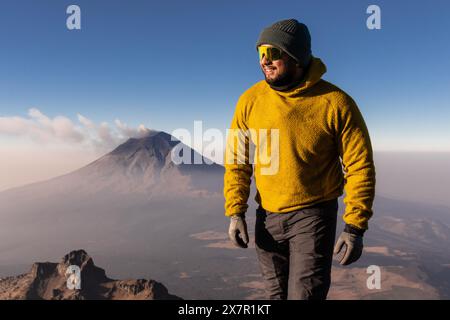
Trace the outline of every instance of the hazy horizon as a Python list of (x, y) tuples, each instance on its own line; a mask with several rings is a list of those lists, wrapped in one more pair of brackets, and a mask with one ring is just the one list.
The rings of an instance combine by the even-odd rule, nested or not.
[[(450, 178), (450, 152), (402, 151), (374, 151), (377, 174), (376, 194), (394, 199), (446, 206), (450, 208), (450, 199), (446, 185)], [(15, 156), (8, 156), (8, 152), (4, 152), (7, 156), (0, 158), (0, 192), (10, 189), (27, 185), (33, 183), (48, 180), (74, 171), (94, 161), (107, 153), (90, 151), (82, 152), (76, 148), (68, 148), (60, 149), (56, 147), (48, 146), (44, 148), (24, 149), (17, 148), (8, 150)]]

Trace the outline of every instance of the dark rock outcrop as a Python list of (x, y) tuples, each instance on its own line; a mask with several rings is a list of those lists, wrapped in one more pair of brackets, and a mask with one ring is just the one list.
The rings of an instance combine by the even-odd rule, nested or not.
[[(83, 250), (75, 250), (65, 255), (59, 263), (44, 262), (34, 263), (29, 273), (24, 274), (17, 276), (0, 279), (0, 299), (33, 299), (58, 300), (67, 299), (71, 300), (75, 299), (116, 300), (165, 300), (182, 299), (168, 293), (167, 287), (153, 280), (140, 279), (134, 280), (115, 280), (107, 277), (104, 269), (95, 266), (92, 258)], [(75, 266), (76, 271), (79, 271), (79, 278), (73, 271), (71, 266)], [(80, 278), (80, 286), (75, 285)]]

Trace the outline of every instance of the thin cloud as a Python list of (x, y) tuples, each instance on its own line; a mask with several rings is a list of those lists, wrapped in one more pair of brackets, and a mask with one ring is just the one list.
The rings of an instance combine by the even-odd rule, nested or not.
[(141, 125), (135, 129), (116, 119), (112, 127), (106, 121), (98, 124), (85, 116), (77, 114), (77, 123), (64, 116), (59, 115), (51, 118), (44, 114), (39, 110), (35, 108), (31, 108), (28, 112), (28, 117), (21, 117), (17, 116), (7, 117), (0, 117), (0, 135), (5, 135), (28, 138), (38, 144), (52, 144), (59, 143), (73, 145), (80, 145), (89, 146), (100, 152), (104, 152), (110, 150), (131, 137), (140, 137), (146, 134), (150, 130)]
[(116, 119), (115, 122), (116, 126), (119, 130), (121, 135), (127, 137), (136, 137), (138, 138), (144, 136), (148, 133), (149, 129), (147, 128), (143, 125), (142, 124), (137, 127), (139, 128), (132, 128), (130, 127), (126, 124), (122, 122), (118, 119)]

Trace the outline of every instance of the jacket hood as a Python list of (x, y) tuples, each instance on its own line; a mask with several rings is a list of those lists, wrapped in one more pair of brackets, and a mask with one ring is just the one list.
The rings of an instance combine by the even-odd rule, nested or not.
[(326, 66), (321, 59), (316, 57), (312, 57), (310, 66), (308, 67), (306, 75), (303, 80), (298, 86), (291, 89), (287, 91), (278, 91), (271, 88), (274, 92), (280, 95), (287, 97), (294, 97), (302, 94), (306, 90), (310, 88), (320, 81), (323, 75), (327, 72)]

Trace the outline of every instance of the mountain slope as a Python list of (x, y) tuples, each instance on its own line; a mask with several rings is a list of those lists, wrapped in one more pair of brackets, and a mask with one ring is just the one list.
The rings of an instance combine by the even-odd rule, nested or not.
[(11, 189), (0, 193), (0, 201), (17, 201), (19, 197), (28, 199), (42, 196), (63, 195), (75, 192), (79, 194), (87, 194), (111, 192), (123, 194), (138, 193), (144, 194), (148, 197), (178, 193), (185, 195), (203, 193), (221, 193), (220, 181), (223, 177), (223, 167), (217, 164), (208, 164), (204, 161), (200, 164), (174, 164), (171, 153), (181, 149), (181, 155), (184, 151), (190, 154), (190, 159), (202, 158), (197, 152), (165, 132), (151, 131), (143, 138), (131, 138), (107, 154), (93, 162), (75, 171), (49, 180)]

